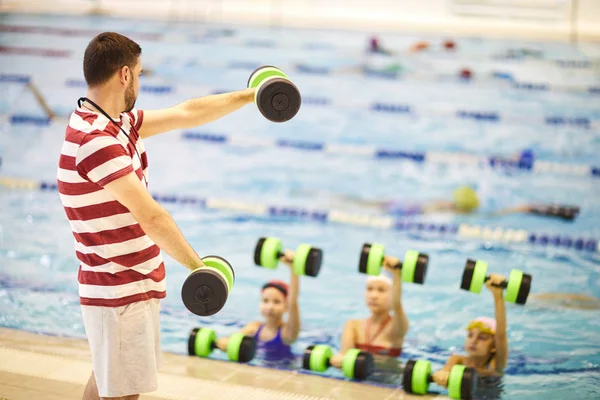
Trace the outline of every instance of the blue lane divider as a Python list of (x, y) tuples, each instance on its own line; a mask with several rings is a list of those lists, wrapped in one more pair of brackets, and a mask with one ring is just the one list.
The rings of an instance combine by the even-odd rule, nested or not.
[(312, 151), (316, 151), (323, 152), (325, 145), (324, 143), (312, 142), (293, 140), (283, 139), (279, 139), (281, 140), (277, 140), (276, 145), (278, 147), (287, 147), (297, 149)]
[(425, 162), (426, 153), (413, 152), (409, 152), (394, 150), (376, 150), (375, 154), (375, 158), (380, 159), (394, 159), (411, 160), (417, 162)]
[(12, 74), (0, 74), (0, 82), (11, 83), (29, 84), (31, 77), (26, 75)]
[(376, 102), (371, 104), (370, 109), (373, 111), (379, 112), (398, 113), (411, 113), (411, 106), (402, 104), (393, 104)]
[(556, 60), (556, 65), (560, 67), (560, 68), (571, 69), (588, 69), (592, 68), (592, 63), (588, 60)]
[(584, 117), (571, 118), (567, 118), (562, 116), (547, 116), (545, 119), (545, 123), (549, 125), (562, 126), (575, 126), (584, 128), (589, 129), (591, 126), (591, 119)]
[(513, 87), (517, 89), (521, 89), (533, 91), (549, 91), (550, 89), (548, 84), (543, 83), (521, 82), (513, 82)]
[(312, 66), (304, 64), (297, 64), (296, 67), (295, 71), (299, 73), (311, 74), (320, 75), (328, 75), (332, 72), (330, 68), (326, 67), (318, 66)]
[[(236, 199), (207, 198), (185, 195), (152, 193), (153, 198), (162, 203), (196, 206), (200, 208), (219, 210), (263, 217), (283, 217), (315, 222), (369, 227), (378, 229), (414, 232), (424, 234), (446, 235), (459, 237), (464, 239), (505, 242), (512, 243), (527, 243), (540, 246), (580, 250), (592, 252), (600, 252), (600, 243), (596, 238), (570, 237), (565, 235), (530, 232), (525, 230), (464, 224), (454, 224), (422, 222), (406, 219), (400, 219), (389, 216), (383, 216), (363, 214), (356, 214), (330, 209), (311, 209), (292, 206), (263, 204), (246, 202)], [(16, 189), (23, 189), (47, 191), (53, 192), (58, 190), (57, 183), (16, 178), (0, 177), (0, 186)]]
[(161, 86), (161, 85), (156, 86), (150, 85), (141, 85), (140, 88), (141, 91), (146, 93), (161, 94), (168, 94), (173, 92), (173, 88), (174, 87), (165, 85)]
[(70, 87), (86, 87), (87, 85), (85, 81), (80, 79), (67, 79), (65, 82), (65, 86)]
[(10, 116), (10, 123), (14, 125), (28, 125), (45, 126), (50, 125), (51, 119), (47, 117), (41, 116), (25, 115), (18, 114)]
[(494, 112), (469, 111), (463, 110), (457, 110), (456, 114), (457, 118), (464, 119), (471, 119), (481, 121), (487, 121), (496, 122), (500, 121), (500, 117), (498, 113)]
[(532, 151), (527, 149), (522, 151), (518, 158), (504, 158), (496, 156), (478, 156), (462, 153), (420, 152), (412, 152), (395, 149), (380, 149), (367, 145), (360, 145), (330, 144), (323, 142), (316, 142), (301, 140), (279, 139), (271, 140), (267, 139), (245, 138), (239, 136), (235, 137), (224, 134), (198, 131), (187, 131), (182, 133), (182, 139), (199, 141), (224, 145), (266, 148), (284, 148), (302, 151), (311, 151), (327, 154), (350, 155), (354, 156), (361, 155), (380, 160), (408, 160), (420, 163), (425, 162), (443, 164), (470, 165), (475, 167), (484, 166), (500, 169), (514, 169), (525, 170), (536, 173), (545, 173), (550, 174), (600, 178), (600, 166), (592, 166), (580, 164), (571, 164), (550, 162), (541, 160), (536, 160), (535, 155)]
[(331, 100), (327, 98), (321, 97), (315, 97), (305, 96), (307, 97), (302, 97), (302, 104), (306, 104), (316, 106), (327, 106), (331, 105)]

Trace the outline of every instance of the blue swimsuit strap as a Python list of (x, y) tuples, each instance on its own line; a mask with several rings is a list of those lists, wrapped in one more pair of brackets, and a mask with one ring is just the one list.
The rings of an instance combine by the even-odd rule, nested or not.
[(263, 327), (264, 327), (264, 324), (260, 324), (259, 327), (254, 336), (256, 340), (257, 339), (258, 340)]
[[(271, 342), (277, 340), (281, 341), (283, 344), (283, 341), (281, 337), (281, 331), (282, 333), (283, 324), (282, 326), (278, 328), (276, 335), (271, 339), (264, 342)], [(258, 340), (260, 340), (260, 334), (264, 326), (264, 324), (260, 324), (259, 328), (258, 329), (255, 334), (255, 338)]]

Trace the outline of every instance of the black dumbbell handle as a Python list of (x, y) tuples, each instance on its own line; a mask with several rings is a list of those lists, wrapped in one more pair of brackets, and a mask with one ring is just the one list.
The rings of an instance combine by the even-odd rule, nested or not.
[[(491, 285), (495, 287), (506, 288), (507, 286), (507, 281), (505, 280), (498, 284), (493, 284)], [(491, 278), (490, 276), (486, 276), (485, 282), (486, 280), (486, 282), (490, 280)]]
[(285, 254), (281, 252), (277, 252), (277, 257), (278, 259), (284, 256)]

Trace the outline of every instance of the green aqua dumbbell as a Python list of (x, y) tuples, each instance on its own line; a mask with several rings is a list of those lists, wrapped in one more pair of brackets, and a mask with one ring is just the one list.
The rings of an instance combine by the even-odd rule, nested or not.
[(212, 255), (201, 258), (205, 265), (194, 270), (187, 277), (182, 287), (181, 294), (183, 302), (187, 309), (194, 314), (201, 316), (209, 316), (214, 314), (222, 309), (234, 284), (235, 278), (235, 273), (230, 263), (225, 259), (219, 256)]
[(250, 75), (247, 86), (249, 88), (256, 88), (255, 95), (255, 103), (263, 116), (273, 122), (284, 122), (293, 118), (299, 111), (301, 104), (301, 96), (299, 90), (283, 71), (276, 67), (267, 65), (258, 68)]
[[(374, 361), (373, 356), (369, 353), (361, 351), (357, 349), (350, 349), (344, 354), (341, 369), (345, 377), (359, 381), (365, 379), (372, 374), (374, 367)], [(303, 358), (303, 369), (310, 370), (316, 372), (325, 372), (331, 365), (330, 361), (333, 355), (331, 347), (324, 345), (312, 345), (306, 348)]]
[[(403, 374), (403, 388), (406, 393), (415, 394), (425, 394), (428, 392), (429, 384), (433, 382), (431, 362), (423, 360), (409, 360), (406, 365)], [(467, 368), (463, 365), (454, 365), (451, 370), (448, 379), (448, 383), (449, 397), (453, 399), (471, 399), (477, 387), (477, 374), (475, 369), (471, 368)]]
[[(401, 275), (404, 282), (423, 284), (425, 280), (429, 259), (428, 255), (414, 250), (410, 250), (405, 253), (404, 259), (395, 268), (401, 269)], [(376, 243), (364, 243), (360, 254), (359, 265), (359, 272), (370, 275), (376, 276), (380, 274), (385, 254), (385, 249), (384, 245)]]
[[(308, 244), (300, 244), (295, 251), (292, 265), (295, 275), (304, 275), (314, 277), (318, 276), (322, 264), (323, 256), (323, 251)], [(261, 266), (265, 268), (274, 269), (278, 266), (280, 259), (284, 254), (283, 246), (280, 239), (273, 237), (261, 237), (257, 242), (254, 253), (254, 261), (257, 266)]]
[[(526, 303), (531, 287), (532, 276), (514, 268), (510, 273), (509, 278), (496, 286), (507, 289), (505, 297), (506, 301), (522, 305)], [(485, 283), (491, 278), (487, 275), (488, 263), (484, 261), (468, 259), (465, 266), (461, 282), (461, 289), (479, 294)]]
[[(242, 363), (247, 363), (253, 359), (256, 351), (256, 340), (254, 337), (246, 336), (240, 333), (235, 333), (229, 337), (226, 350), (227, 357), (231, 361)], [(216, 344), (217, 338), (214, 330), (206, 328), (196, 328), (191, 331), (188, 341), (188, 354), (204, 358), (209, 357), (213, 350), (217, 348)]]

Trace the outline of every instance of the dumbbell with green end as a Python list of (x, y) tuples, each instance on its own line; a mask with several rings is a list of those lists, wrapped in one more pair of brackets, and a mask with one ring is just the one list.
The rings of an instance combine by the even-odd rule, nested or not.
[(219, 344), (214, 330), (206, 328), (196, 328), (191, 331), (188, 342), (188, 354), (204, 358), (209, 356), (215, 348), (225, 351), (229, 360), (234, 362), (245, 363), (251, 361), (254, 357), (256, 349), (256, 339), (253, 337), (245, 336), (241, 333), (236, 333), (232, 335), (226, 340), (226, 344)]
[(212, 255), (201, 258), (204, 265), (192, 271), (186, 279), (182, 287), (181, 295), (184, 304), (189, 311), (199, 316), (210, 316), (220, 311), (223, 307), (234, 284), (235, 278), (235, 274), (233, 269), (229, 262), (221, 257)]
[(303, 369), (319, 372), (325, 372), (331, 365), (341, 369), (344, 375), (348, 378), (356, 380), (363, 380), (372, 374), (374, 367), (374, 361), (373, 356), (369, 353), (361, 351), (357, 349), (350, 349), (346, 351), (342, 359), (340, 364), (332, 360), (335, 356), (330, 346), (324, 345), (312, 345), (307, 347), (304, 353), (302, 365)]
[(249, 88), (255, 88), (255, 102), (259, 110), (264, 117), (273, 122), (284, 122), (289, 120), (295, 116), (298, 112), (301, 104), (301, 96), (299, 90), (291, 81), (285, 73), (276, 67), (267, 65), (258, 68), (250, 75), (247, 86)]
[(290, 250), (284, 250), (280, 239), (273, 237), (261, 237), (255, 246), (254, 261), (256, 265), (271, 269), (276, 269), (280, 261), (286, 261), (291, 262), (293, 271), (297, 275), (305, 275), (313, 277), (318, 276), (322, 263), (323, 257), (323, 253), (321, 249), (313, 247), (307, 244), (301, 244), (296, 248), (295, 252)]
[(394, 265), (392, 268), (397, 269), (401, 269), (401, 275), (404, 282), (423, 284), (425, 280), (429, 259), (428, 255), (414, 250), (410, 250), (406, 252), (403, 260), (401, 261), (393, 257), (385, 255), (385, 249), (384, 245), (376, 243), (364, 243), (360, 254), (359, 265), (359, 272), (370, 275), (376, 276), (380, 274), (382, 266), (385, 261)]
[[(510, 273), (508, 280), (505, 280), (498, 284), (492, 283), (493, 286), (505, 288), (506, 290), (505, 299), (506, 301), (522, 305), (526, 303), (531, 287), (532, 276), (514, 268)], [(468, 259), (465, 266), (460, 287), (464, 290), (479, 294), (482, 288), (490, 278), (487, 274), (488, 263), (484, 261)]]
[(443, 386), (447, 386), (449, 391), (449, 397), (453, 399), (471, 399), (477, 387), (477, 380), (478, 378), (476, 370), (472, 368), (468, 368), (463, 365), (454, 365), (449, 372), (443, 371), (439, 371), (432, 375), (431, 370), (431, 362), (423, 360), (409, 360), (405, 367), (403, 375), (403, 388), (406, 393), (415, 394), (426, 394), (429, 388), (429, 384), (434, 382)]

